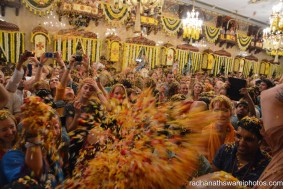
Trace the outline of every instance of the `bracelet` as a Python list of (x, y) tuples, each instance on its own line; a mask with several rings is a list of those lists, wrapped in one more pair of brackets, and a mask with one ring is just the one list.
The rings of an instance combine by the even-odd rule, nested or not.
[(102, 94), (104, 94), (100, 91), (96, 93), (98, 94), (96, 95)]
[(33, 143), (29, 142), (27, 142), (26, 141), (25, 146), (26, 149), (32, 147), (38, 146), (42, 146), (42, 142), (37, 142)]

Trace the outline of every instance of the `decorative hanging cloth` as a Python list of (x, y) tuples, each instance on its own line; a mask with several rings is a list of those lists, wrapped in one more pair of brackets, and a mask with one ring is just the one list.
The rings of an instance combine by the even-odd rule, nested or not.
[(122, 70), (124, 70), (129, 66), (135, 67), (136, 65), (136, 61), (135, 61), (139, 54), (142, 48), (144, 50), (147, 61), (150, 66), (150, 68), (154, 68), (155, 66), (160, 64), (160, 47), (153, 46), (143, 45), (136, 44), (124, 43), (123, 52), (123, 59)]
[(246, 36), (238, 34), (237, 35), (237, 39), (238, 47), (241, 49), (239, 50), (245, 51), (249, 46), (252, 40), (253, 39), (249, 36)]
[(263, 59), (260, 64), (260, 69), (259, 74), (265, 75), (269, 76), (273, 74), (271, 73), (270, 75), (270, 68), (271, 62), (265, 59)]
[(162, 15), (161, 20), (162, 26), (164, 31), (169, 35), (176, 35), (177, 33), (180, 29), (182, 25), (182, 23), (180, 19), (171, 18), (163, 16)]
[(76, 49), (78, 42), (80, 42), (82, 46), (83, 52), (84, 53), (88, 55), (91, 62), (95, 61), (99, 61), (99, 58), (101, 53), (102, 43), (100, 40), (96, 39), (97, 35), (94, 33), (85, 31), (69, 30), (63, 30), (59, 31), (58, 35), (54, 36), (54, 51), (62, 52), (62, 57), (64, 61), (70, 59), (71, 55), (76, 53)]
[(17, 63), (20, 55), (24, 50), (24, 33), (20, 32), (8, 31), (4, 31), (0, 30), (0, 47), (5, 57), (7, 62), (12, 63)]
[(180, 74), (184, 67), (184, 65), (188, 65), (188, 69), (192, 71), (193, 73), (198, 70), (200, 69), (201, 65), (200, 66), (202, 59), (202, 53), (198, 52), (199, 50), (198, 48), (191, 45), (184, 44), (182, 45), (178, 45), (177, 48), (177, 56), (176, 54), (177, 59), (179, 62), (179, 68)]
[(243, 73), (245, 77), (248, 77), (251, 71), (254, 73), (255, 73), (255, 65), (258, 61), (258, 58), (254, 57), (256, 56), (250, 55), (245, 57), (244, 56), (245, 61), (244, 70), (243, 68)]
[(128, 18), (129, 14), (127, 7), (117, 8), (116, 7), (106, 3), (103, 3), (102, 5), (103, 13), (105, 16), (105, 18), (111, 26), (119, 26), (123, 24), (126, 20)]
[(220, 34), (221, 30), (221, 28), (217, 28), (208, 26), (205, 26), (205, 35), (208, 42), (214, 43), (218, 38)]
[(38, 14), (40, 16), (48, 14), (51, 11), (49, 10), (53, 10), (54, 6), (54, 0), (23, 0), (23, 3), (27, 5), (26, 6), (29, 10), (35, 14)]
[[(231, 57), (231, 53), (228, 52), (222, 49), (223, 50), (216, 51), (214, 52), (215, 58), (215, 62), (214, 67), (212, 71), (212, 72), (215, 76), (223, 71), (224, 71), (225, 76), (226, 74), (227, 76), (228, 72), (231, 72), (233, 68), (233, 63), (234, 59)], [(223, 69), (224, 67), (224, 70)]]

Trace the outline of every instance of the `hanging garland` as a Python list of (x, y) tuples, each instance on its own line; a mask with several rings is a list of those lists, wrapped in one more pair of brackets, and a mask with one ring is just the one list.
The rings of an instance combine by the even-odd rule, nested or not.
[(214, 43), (218, 38), (220, 34), (221, 29), (219, 28), (212, 27), (206, 26), (205, 27), (205, 33), (207, 41), (208, 41), (212, 43)]
[(2, 50), (7, 60), (7, 62), (13, 63), (17, 63), (20, 55), (24, 50), (24, 33), (18, 32), (13, 32), (1, 31), (0, 29), (0, 47)]
[(252, 38), (248, 36), (245, 36), (237, 34), (237, 38), (238, 48), (239, 46), (240, 50), (245, 51), (249, 46), (252, 40)]
[(62, 57), (64, 61), (69, 59), (71, 56), (71, 55), (76, 53), (76, 47), (78, 42), (81, 42), (82, 46), (83, 49), (85, 54), (86, 52), (90, 59), (90, 62), (94, 62), (99, 61), (99, 59), (101, 48), (100, 49), (101, 44), (99, 40), (91, 38), (85, 38), (73, 36), (71, 38), (71, 36), (67, 38), (65, 36), (57, 35), (54, 40), (55, 51), (61, 51), (62, 53)]
[(49, 10), (53, 10), (54, 4), (54, 0), (36, 1), (38, 0), (23, 0), (23, 3), (25, 3), (27, 8), (32, 12), (35, 14), (38, 14), (40, 16), (48, 14), (51, 11)]
[(132, 66), (136, 64), (135, 61), (135, 60), (138, 56), (141, 49), (143, 49), (145, 50), (145, 54), (147, 58), (148, 62), (148, 65), (150, 65), (152, 69), (153, 68), (160, 62), (159, 60), (160, 48), (159, 46), (152, 46), (136, 44), (124, 43), (123, 52), (123, 59), (122, 70), (125, 70), (128, 66)]
[(199, 40), (201, 32), (201, 30), (199, 29), (190, 28), (183, 26), (183, 36), (184, 40), (186, 38), (190, 39), (191, 38), (197, 40)]
[(161, 21), (163, 28), (166, 33), (170, 35), (176, 35), (179, 30), (180, 30), (181, 26), (182, 26), (181, 21), (180, 19), (176, 19), (163, 16), (162, 15)]
[(215, 76), (221, 72), (221, 71), (222, 66), (224, 66), (224, 74), (227, 75), (228, 73), (232, 68), (231, 68), (233, 60), (235, 60), (231, 57), (229, 57), (223, 56), (215, 55), (215, 60), (214, 69), (213, 67), (212, 72), (214, 75)]
[(129, 14), (127, 7), (124, 7), (120, 9), (114, 8), (116, 7), (109, 5), (111, 4), (104, 3), (102, 7), (104, 15), (109, 24), (111, 24), (113, 26), (118, 26), (124, 23), (127, 18), (128, 18)]

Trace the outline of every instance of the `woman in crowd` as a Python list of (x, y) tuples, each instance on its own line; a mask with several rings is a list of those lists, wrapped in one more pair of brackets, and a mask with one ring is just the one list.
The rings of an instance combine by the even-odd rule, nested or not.
[(109, 94), (109, 99), (112, 100), (116, 101), (117, 104), (121, 105), (126, 98), (127, 100), (127, 92), (125, 87), (123, 87), (125, 86), (121, 84), (118, 84), (114, 85), (111, 89), (111, 90)]
[(3, 188), (29, 188), (33, 187), (44, 188), (54, 188), (55, 186), (63, 181), (63, 175), (61, 167), (59, 151), (60, 147), (60, 123), (59, 118), (51, 107), (42, 102), (40, 98), (36, 97), (31, 97), (26, 99), (25, 98), (25, 103), (22, 108), (22, 125), (23, 127), (21, 132), (20, 139), (15, 146), (13, 150), (6, 152), (2, 159), (1, 169), (3, 182), (2, 185), (9, 184)]
[(222, 144), (233, 142), (234, 142), (235, 133), (234, 128), (230, 122), (230, 119), (232, 115), (232, 105), (230, 99), (225, 96), (221, 95), (214, 98), (213, 98), (210, 104), (210, 109), (211, 111), (216, 113), (217, 115), (217, 120), (213, 123), (207, 127), (205, 127), (203, 131), (204, 137), (208, 139), (207, 140), (205, 144), (207, 158), (211, 163), (213, 159), (215, 155), (215, 154)]
[(79, 151), (82, 147), (84, 143), (87, 136), (89, 130), (98, 125), (102, 123), (105, 118), (105, 110), (108, 109), (108, 111), (110, 106), (107, 100), (97, 85), (96, 81), (91, 78), (85, 78), (81, 83), (79, 87), (79, 91), (75, 101), (66, 105), (65, 109), (66, 127), (68, 132), (71, 139), (70, 147), (69, 151), (70, 155), (69, 164), (70, 162), (70, 170), (71, 172), (74, 168)]
[(12, 148), (16, 141), (17, 137), (16, 120), (12, 114), (7, 110), (0, 110), (0, 160), (1, 160), (3, 156), (8, 150), (12, 149)]
[(203, 87), (202, 83), (198, 82), (196, 82), (193, 86), (193, 88), (191, 96), (193, 100), (197, 101), (199, 99), (200, 95), (203, 91)]

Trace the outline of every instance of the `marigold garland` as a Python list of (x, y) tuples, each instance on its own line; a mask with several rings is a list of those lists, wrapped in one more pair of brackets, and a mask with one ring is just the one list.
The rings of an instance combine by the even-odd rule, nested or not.
[[(135, 105), (129, 107), (125, 106), (117, 112), (110, 116), (112, 120), (116, 120), (116, 129), (104, 130), (99, 127), (94, 127), (91, 132), (96, 136), (97, 141), (92, 148), (88, 148), (82, 151), (80, 158), (83, 164), (83, 168), (78, 165), (73, 178), (67, 180), (60, 188), (142, 188), (177, 188), (183, 185), (194, 173), (198, 167), (198, 152), (200, 143), (200, 136), (201, 128), (207, 125), (213, 120), (214, 116), (210, 113), (205, 112), (199, 113), (189, 113), (192, 102), (176, 102), (172, 104), (166, 104), (156, 107), (155, 100), (151, 95), (152, 91), (148, 90), (140, 95)], [(94, 159), (87, 159), (83, 160), (90, 150), (95, 154)], [(189, 130), (195, 132), (188, 134)]]
[(176, 19), (163, 16), (162, 15), (161, 21), (164, 31), (170, 35), (176, 35), (177, 33), (180, 29), (182, 25), (182, 23), (180, 19)]
[(238, 47), (241, 49), (239, 50), (245, 51), (249, 46), (252, 40), (253, 39), (249, 36), (245, 36), (238, 34), (237, 35), (237, 39)]
[(18, 62), (18, 59), (21, 53), (23, 52), (24, 48), (24, 33), (20, 32), (1, 31), (0, 29), (0, 48), (2, 49), (5, 56), (7, 60), (7, 62), (14, 63)]
[(30, 9), (29, 10), (35, 14), (38, 14), (40, 16), (44, 15), (49, 14), (50, 11), (53, 10), (54, 6), (54, 2), (56, 1), (52, 0), (39, 1), (31, 0), (22, 0), (23, 3), (26, 4), (26, 8)]
[(205, 26), (205, 33), (207, 41), (210, 41), (208, 42), (214, 43), (218, 38), (220, 34), (221, 28), (217, 28), (213, 27)]
[(125, 22), (126, 19), (128, 18), (129, 14), (127, 7), (124, 7), (120, 9), (116, 8), (110, 4), (104, 3), (102, 5), (103, 12), (108, 23), (114, 26), (118, 26)]

